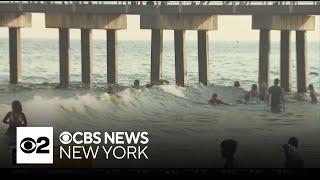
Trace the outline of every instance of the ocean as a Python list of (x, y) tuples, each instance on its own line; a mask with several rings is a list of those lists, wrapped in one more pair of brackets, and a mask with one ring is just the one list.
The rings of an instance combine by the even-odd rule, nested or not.
[[(250, 42), (210, 42), (210, 80), (212, 84), (207, 87), (198, 84), (197, 41), (187, 41), (186, 57), (188, 66), (188, 87), (175, 87), (174, 82), (174, 47), (172, 41), (165, 41), (163, 52), (163, 79), (169, 80), (170, 84), (149, 89), (143, 88), (138, 90), (127, 89), (116, 94), (106, 94), (106, 42), (102, 40), (95, 40), (93, 51), (93, 71), (94, 83), (90, 89), (81, 86), (81, 65), (80, 40), (71, 40), (72, 84), (69, 89), (59, 89), (55, 88), (59, 80), (59, 52), (57, 40), (34, 39), (22, 39), (22, 85), (9, 85), (8, 39), (0, 39), (0, 116), (4, 116), (10, 109), (10, 102), (17, 99), (21, 101), (30, 126), (54, 126), (56, 135), (63, 131), (75, 131), (79, 130), (92, 131), (145, 131), (150, 132), (151, 150), (152, 156), (146, 164), (141, 164), (142, 167), (223, 167), (223, 160), (220, 155), (219, 145), (222, 140), (232, 138), (239, 142), (238, 151), (236, 155), (239, 160), (240, 167), (284, 167), (284, 156), (281, 147), (291, 136), (297, 136), (300, 141), (299, 149), (305, 161), (306, 167), (320, 167), (320, 147), (317, 142), (320, 134), (320, 104), (311, 105), (307, 94), (296, 94), (295, 44), (291, 45), (291, 82), (293, 91), (286, 96), (286, 110), (279, 114), (273, 114), (269, 112), (269, 108), (263, 101), (256, 105), (236, 104), (237, 100), (244, 94), (244, 90), (232, 88), (234, 81), (239, 80), (242, 88), (249, 90), (252, 84), (256, 84), (258, 77), (258, 63), (259, 43), (254, 41)], [(146, 85), (150, 79), (150, 41), (119, 41), (119, 85), (124, 86), (131, 86), (136, 79), (140, 80), (141, 85)], [(308, 83), (314, 84), (316, 92), (320, 92), (320, 43), (310, 42), (307, 45), (307, 71)], [(272, 42), (270, 61), (270, 85), (274, 79), (279, 77), (280, 54), (279, 42)], [(11, 162), (8, 158), (8, 148), (4, 134), (7, 126), (3, 123), (0, 127), (1, 165), (7, 167)], [(211, 106), (206, 103), (213, 93), (218, 93), (220, 99), (234, 105), (230, 106)], [(96, 162), (95, 167), (116, 166), (123, 167), (120, 161), (112, 165), (105, 162)], [(126, 165), (136, 167), (136, 164)]]

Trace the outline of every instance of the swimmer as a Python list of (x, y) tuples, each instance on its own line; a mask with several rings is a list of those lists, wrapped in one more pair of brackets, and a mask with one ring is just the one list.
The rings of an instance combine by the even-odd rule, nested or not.
[(316, 93), (312, 84), (311, 83), (308, 87), (309, 93), (310, 91), (309, 95), (311, 99), (311, 103), (313, 104), (317, 104), (318, 102), (316, 95)]
[(9, 124), (9, 127), (6, 133), (6, 135), (11, 136), (15, 136), (16, 134), (16, 127), (23, 127), (27, 126), (27, 120), (25, 115), (23, 112), (21, 103), (18, 101), (13, 101), (11, 105), (12, 107), (12, 111), (8, 112), (4, 118), (2, 123)]
[(222, 157), (226, 160), (225, 163), (224, 168), (238, 168), (238, 163), (234, 156), (237, 150), (237, 141), (231, 139), (227, 139), (227, 140), (222, 141), (221, 145), (220, 143), (221, 153)]
[(134, 83), (133, 88), (138, 89), (140, 88), (140, 81), (139, 80), (135, 80)]
[(256, 84), (253, 84), (250, 91), (245, 95), (245, 99), (246, 103), (253, 104), (257, 104), (259, 98), (259, 94), (258, 89)]
[(239, 81), (235, 81), (234, 84), (235, 89), (236, 88), (240, 88), (240, 82)]
[(169, 81), (161, 79), (158, 81), (152, 81), (152, 83), (150, 84), (155, 85), (169, 85)]
[(268, 96), (268, 86), (266, 82), (262, 82), (260, 85), (260, 91), (259, 96), (261, 101), (266, 101)]
[(218, 96), (215, 92), (212, 96), (212, 100), (211, 98), (208, 102), (210, 105), (222, 105), (220, 104), (229, 105), (231, 104), (225, 103), (219, 99), (218, 100)]

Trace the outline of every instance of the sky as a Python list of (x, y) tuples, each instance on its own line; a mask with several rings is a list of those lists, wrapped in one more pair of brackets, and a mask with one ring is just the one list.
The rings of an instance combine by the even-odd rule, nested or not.
[[(251, 30), (251, 16), (230, 16), (218, 16), (218, 31), (209, 31), (209, 36), (210, 40), (225, 41), (254, 41), (259, 39), (259, 30)], [(34, 13), (32, 16), (32, 28), (22, 28), (21, 33), (22, 38), (58, 38), (58, 29), (49, 29), (45, 28), (45, 19), (44, 14)], [(127, 20), (127, 30), (120, 30), (118, 33), (118, 40), (151, 40), (151, 35), (150, 30), (143, 30), (139, 29), (140, 23), (139, 15), (128, 15)], [(319, 28), (320, 24), (319, 21), (319, 17), (316, 17), (316, 27), (315, 31), (311, 31), (307, 33), (307, 41), (319, 41)], [(104, 30), (93, 30), (93, 39), (106, 39), (106, 34)], [(196, 31), (186, 31), (186, 40), (197, 40), (197, 35)], [(280, 31), (271, 31), (271, 41), (280, 41)], [(80, 30), (76, 29), (71, 30), (71, 39), (80, 39)], [(173, 31), (167, 30), (164, 33), (164, 40), (173, 40)], [(4, 28), (0, 27), (0, 38), (8, 38), (8, 28)], [(291, 37), (294, 42), (294, 33), (292, 33)]]

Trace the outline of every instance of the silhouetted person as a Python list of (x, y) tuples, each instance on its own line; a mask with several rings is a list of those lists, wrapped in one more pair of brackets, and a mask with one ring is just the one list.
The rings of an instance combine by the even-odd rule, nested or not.
[(302, 158), (298, 152), (298, 147), (299, 143), (297, 138), (296, 137), (292, 137), (288, 140), (288, 144), (283, 145), (283, 149), (285, 154), (286, 159), (285, 166), (287, 168), (303, 168), (304, 166), (304, 162)]
[(316, 93), (312, 84), (311, 83), (308, 87), (309, 93), (310, 91), (309, 95), (311, 99), (311, 103), (313, 104), (317, 104), (318, 102), (316, 95)]
[(268, 93), (269, 91), (267, 100), (269, 105), (269, 100), (271, 95), (271, 104), (270, 102), (271, 108), (271, 112), (276, 113), (282, 112), (281, 111), (281, 104), (285, 103), (284, 102), (284, 94), (282, 89), (279, 85), (279, 79), (275, 79), (274, 82), (274, 86), (270, 87)]
[(236, 168), (238, 167), (238, 163), (234, 156), (237, 150), (237, 141), (230, 139), (226, 139), (228, 140), (223, 140), (221, 144), (220, 143), (221, 153), (222, 157), (226, 160), (225, 163), (224, 168)]
[(20, 102), (18, 101), (13, 101), (11, 105), (12, 107), (12, 111), (8, 112), (4, 118), (2, 123), (9, 124), (9, 127), (6, 133), (6, 135), (11, 136), (15, 136), (16, 134), (16, 128), (19, 127), (23, 126), (27, 126), (27, 120), (25, 115), (23, 112), (22, 106)]

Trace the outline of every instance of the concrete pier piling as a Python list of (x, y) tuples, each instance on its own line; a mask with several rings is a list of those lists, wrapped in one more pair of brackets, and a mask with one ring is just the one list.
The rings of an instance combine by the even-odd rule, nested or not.
[(159, 36), (157, 30), (174, 30), (174, 37), (175, 59), (175, 74), (176, 84), (179, 86), (185, 86), (187, 82), (187, 67), (185, 51), (185, 30), (197, 30), (198, 34), (199, 76), (199, 81), (205, 85), (207, 85), (209, 80), (209, 68), (208, 61), (209, 63), (208, 48), (208, 30), (217, 30), (218, 24), (218, 17), (214, 15), (206, 14), (199, 14), (195, 15), (187, 14), (161, 14), (160, 9), (155, 8), (153, 11), (147, 11), (141, 14), (140, 15), (140, 29), (152, 29), (152, 49), (151, 64), (151, 81), (156, 80), (161, 77), (161, 61), (158, 60), (161, 55), (162, 49), (153, 49), (162, 44), (162, 40), (159, 42), (154, 42)]
[(306, 92), (306, 54), (305, 49), (306, 43), (305, 36), (305, 32), (314, 30), (315, 26), (315, 17), (307, 15), (274, 15), (256, 14), (252, 16), (252, 29), (260, 29), (260, 43), (259, 66), (259, 82), (268, 80), (269, 72), (268, 63), (270, 47), (270, 30), (281, 30), (281, 42), (280, 46), (281, 50), (280, 59), (280, 75), (281, 87), (286, 91), (291, 91), (290, 84), (290, 31), (296, 31), (296, 43), (297, 65), (297, 92)]
[(285, 92), (287, 92), (291, 91), (290, 80), (290, 39), (290, 31), (288, 30), (282, 30), (281, 32), (280, 51), (280, 83)]
[(77, 5), (73, 7), (61, 5), (48, 4), (36, 5), (28, 4), (28, 6), (13, 1), (3, 4), (0, 9), (0, 27), (9, 27), (9, 45), (10, 83), (21, 83), (21, 56), (20, 29), (24, 27), (31, 27), (31, 13), (25, 12), (40, 12), (45, 13), (45, 22), (46, 28), (59, 28), (59, 44), (60, 82), (61, 86), (67, 86), (70, 82), (70, 29), (81, 29), (81, 41), (82, 83), (88, 85), (92, 84), (92, 65), (93, 59), (92, 30), (97, 29), (106, 30), (107, 38), (107, 82), (113, 84), (118, 83), (118, 63), (117, 30), (127, 29), (127, 14), (135, 14), (140, 15), (140, 29), (151, 29), (151, 71), (150, 79), (151, 83), (161, 80), (162, 74), (163, 30), (174, 30), (175, 66), (175, 78), (177, 86), (185, 86), (187, 82), (187, 68), (185, 44), (185, 31), (189, 30), (198, 31), (198, 56), (199, 82), (207, 86), (210, 80), (209, 59), (209, 47), (208, 30), (218, 30), (218, 15), (252, 15), (252, 29), (260, 30), (259, 55), (259, 68), (258, 83), (266, 82), (269, 86), (270, 31), (274, 30), (281, 31), (280, 54), (280, 77), (281, 85), (286, 92), (291, 91), (290, 76), (290, 31), (296, 31), (297, 92), (306, 92), (307, 77), (306, 66), (307, 62), (306, 55), (306, 31), (311, 31), (315, 29), (315, 15), (320, 14), (320, 9), (313, 5), (293, 6), (289, 8), (285, 6), (246, 6), (239, 8), (235, 6), (212, 6), (208, 5), (197, 6), (185, 4), (181, 6), (167, 4), (167, 6), (151, 6), (147, 5), (135, 6), (125, 6), (108, 4), (96, 6)]
[(209, 44), (208, 31), (204, 30), (199, 30), (198, 33), (198, 59), (199, 77), (199, 82), (203, 84), (204, 85), (208, 85), (209, 79), (210, 70), (209, 69)]
[(96, 13), (82, 13), (78, 12), (66, 13), (67, 12), (61, 13), (51, 12), (45, 14), (46, 28), (59, 28), (61, 33), (60, 38), (62, 40), (67, 38), (67, 45), (60, 42), (60, 52), (60, 70), (64, 69), (68, 72), (61, 72), (61, 80), (62, 84), (67, 84), (69, 81), (69, 55), (66, 49), (69, 49), (69, 35), (65, 32), (62, 31), (65, 29), (81, 29), (81, 47), (82, 69), (82, 83), (90, 85), (92, 82), (92, 58), (93, 54), (92, 47), (92, 29), (100, 29), (107, 30), (107, 82), (113, 84), (117, 83), (118, 70), (117, 53), (117, 30), (127, 28), (127, 16), (124, 14), (110, 13), (112, 14)]
[(93, 54), (92, 45), (92, 30), (90, 29), (81, 29), (81, 51), (82, 69), (82, 83), (88, 85), (90, 85), (92, 82), (92, 58)]
[(10, 77), (10, 83), (14, 84), (22, 82), (21, 81), (21, 49), (20, 32), (20, 28), (9, 28), (9, 51)]
[(9, 29), (9, 82), (13, 84), (19, 83), (23, 80), (21, 78), (22, 68), (21, 63), (22, 65), (21, 52), (21, 38), (20, 29), (26, 27), (31, 27), (31, 13), (13, 12), (0, 12), (0, 27), (8, 27)]
[(107, 30), (107, 82), (111, 84), (116, 84), (118, 79), (118, 65), (117, 48), (118, 50), (117, 43), (117, 34), (116, 30)]
[(69, 85), (70, 79), (70, 32), (68, 28), (59, 28), (59, 62), (60, 69), (59, 67), (60, 73), (60, 86), (65, 87)]
[(296, 52), (297, 70), (297, 91), (300, 93), (306, 92), (307, 90), (306, 71), (306, 31), (296, 31)]
[(269, 65), (270, 47), (270, 30), (268, 29), (261, 29), (260, 31), (259, 50), (259, 72), (258, 79), (259, 85), (264, 82), (268, 84), (269, 84)]
[(157, 29), (152, 29), (151, 34), (152, 32), (151, 39), (151, 83), (154, 82), (158, 82), (162, 77), (162, 61), (163, 43), (163, 30)]
[(185, 86), (185, 84), (187, 80), (187, 65), (185, 59), (185, 31), (183, 30), (174, 30), (174, 39), (175, 57), (175, 74), (176, 84), (179, 86)]

